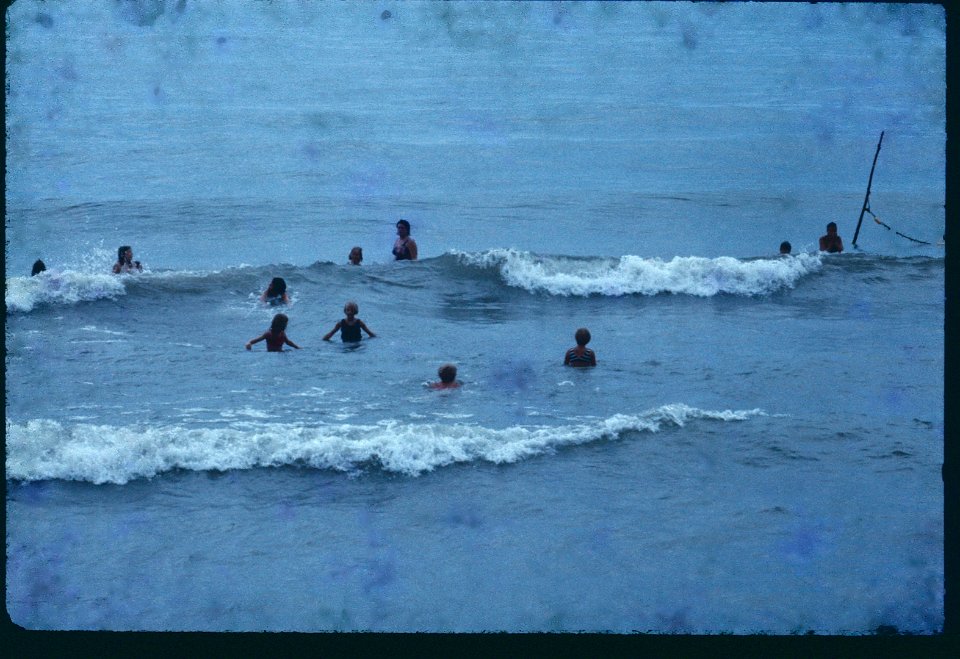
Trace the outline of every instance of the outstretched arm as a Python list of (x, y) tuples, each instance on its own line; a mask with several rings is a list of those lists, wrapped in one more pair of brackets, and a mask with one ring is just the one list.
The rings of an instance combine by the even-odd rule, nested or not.
[(322, 340), (327, 341), (340, 329), (342, 321), (337, 321), (333, 329), (328, 333), (322, 337)]
[(362, 329), (371, 337), (376, 337), (376, 334), (375, 334), (368, 328), (364, 322), (357, 319), (357, 321)]
[(300, 349), (300, 346), (298, 345), (288, 338), (286, 338), (285, 343), (290, 346), (296, 349)]
[(251, 350), (253, 344), (257, 343), (265, 339), (267, 334), (265, 333), (258, 337), (247, 342), (245, 346), (247, 350)]

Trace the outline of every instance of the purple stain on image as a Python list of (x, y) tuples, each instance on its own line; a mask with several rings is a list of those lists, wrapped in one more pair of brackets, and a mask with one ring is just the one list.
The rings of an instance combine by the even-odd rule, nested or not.
[(688, 619), (689, 611), (689, 607), (685, 606), (678, 609), (670, 613), (663, 613), (659, 612), (656, 614), (660, 630), (673, 633), (687, 631), (692, 628)]
[(493, 385), (510, 392), (521, 391), (525, 391), (532, 386), (536, 379), (536, 375), (532, 366), (528, 361), (522, 360), (507, 363), (494, 370), (490, 378)]
[(277, 514), (280, 519), (284, 521), (291, 521), (297, 517), (297, 513), (295, 507), (288, 501), (281, 501), (277, 506)]
[(301, 151), (306, 158), (311, 161), (316, 162), (320, 161), (322, 154), (320, 147), (316, 143), (311, 141), (306, 143), (301, 147)]
[(39, 11), (35, 17), (35, 22), (39, 24), (45, 28), (50, 29), (53, 25), (53, 20), (51, 16), (47, 14)]
[(479, 515), (473, 510), (457, 507), (449, 510), (443, 519), (449, 524), (455, 526), (461, 525), (473, 529), (479, 528), (484, 524)]
[(227, 40), (227, 38), (223, 36), (220, 36), (215, 39), (217, 45), (222, 47), (226, 44)]

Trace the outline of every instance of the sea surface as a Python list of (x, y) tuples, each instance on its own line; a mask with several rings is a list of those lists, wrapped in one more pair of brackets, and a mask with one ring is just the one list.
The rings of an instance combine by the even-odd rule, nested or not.
[[(830, 4), (360, 2), (18, 1), (7, 10), (6, 185), (6, 611), (16, 625), (35, 630), (769, 633), (868, 634), (883, 628), (931, 635), (943, 629), (945, 15), (936, 5)], [(322, 341), (349, 300), (375, 335), (354, 346)], [(282, 310), (300, 350), (243, 349)], [(566, 369), (561, 362), (579, 327), (591, 330), (596, 369)], [(395, 263), (390, 253), (399, 217), (410, 221), (421, 259)], [(280, 310), (257, 299), (273, 277), (284, 277), (291, 300)], [(130, 245), (144, 272), (117, 276), (109, 272), (120, 245)], [(462, 388), (438, 392), (427, 387), (447, 361), (457, 365)], [(834, 220), (847, 248), (841, 255), (817, 252), (817, 239)], [(853, 241), (881, 131), (883, 138), (856, 247)], [(365, 251), (362, 266), (346, 264), (354, 244)], [(48, 270), (29, 276), (38, 257)]]

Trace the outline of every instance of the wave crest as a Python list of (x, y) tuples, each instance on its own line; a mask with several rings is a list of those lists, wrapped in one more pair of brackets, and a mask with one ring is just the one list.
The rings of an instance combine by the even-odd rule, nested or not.
[(675, 257), (668, 261), (660, 259), (626, 255), (616, 258), (583, 258), (552, 256), (537, 256), (530, 253), (511, 249), (493, 249), (478, 253), (451, 252), (462, 265), (483, 269), (496, 269), (508, 285), (530, 291), (563, 296), (584, 296), (595, 295), (616, 296), (640, 294), (650, 296), (667, 293), (709, 297), (724, 293), (749, 296), (769, 294), (785, 288), (792, 288), (801, 277), (821, 269), (820, 254), (801, 254), (770, 259), (741, 260), (731, 257), (706, 258), (702, 257)]
[(69, 304), (115, 297), (125, 294), (125, 287), (122, 278), (112, 274), (87, 273), (69, 270), (60, 272), (48, 270), (32, 277), (10, 277), (6, 279), (6, 308), (8, 312), (29, 312), (41, 304)]
[(67, 425), (51, 420), (31, 420), (22, 425), (7, 421), (7, 479), (27, 481), (56, 479), (123, 484), (135, 478), (148, 478), (177, 468), (198, 471), (244, 469), (297, 465), (351, 472), (370, 464), (387, 471), (413, 476), (447, 465), (481, 460), (498, 464), (512, 463), (566, 446), (620, 438), (629, 433), (654, 433), (665, 427), (682, 427), (690, 420), (739, 421), (764, 413), (759, 410), (737, 411), (707, 411), (675, 403), (634, 415), (619, 414), (600, 420), (561, 426), (515, 426), (499, 429), (467, 424), (413, 424), (389, 420), (370, 425), (331, 424), (312, 427), (274, 423), (244, 423), (224, 428), (145, 427), (141, 429), (85, 424)]

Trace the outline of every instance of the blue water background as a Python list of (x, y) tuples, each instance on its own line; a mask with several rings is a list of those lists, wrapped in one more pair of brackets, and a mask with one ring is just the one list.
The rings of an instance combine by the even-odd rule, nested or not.
[[(943, 625), (943, 275), (945, 110), (944, 15), (937, 6), (667, 3), (196, 3), (15, 3), (7, 16), (7, 609), (15, 623), (31, 629), (776, 632), (864, 633), (883, 625), (930, 634)], [(242, 349), (277, 312), (255, 300), (273, 275), (291, 284), (289, 335), (305, 349), (276, 355)], [(320, 341), (351, 298), (378, 337), (353, 350)], [(559, 366), (579, 326), (589, 326), (601, 366), (585, 373)], [(850, 245), (880, 132), (885, 130), (870, 206), (894, 231), (865, 218), (857, 251)], [(422, 261), (394, 264), (389, 253), (397, 217), (410, 219)], [(132, 244), (147, 273), (118, 279), (105, 274), (119, 244)], [(458, 363), (463, 390), (438, 394), (423, 386), (446, 360)], [(838, 222), (848, 253), (818, 256), (815, 242), (829, 220)], [(353, 244), (365, 248), (362, 268), (344, 265)], [(32, 281), (26, 274), (39, 257), (51, 271)], [(775, 257), (780, 241), (791, 240), (796, 257)]]

